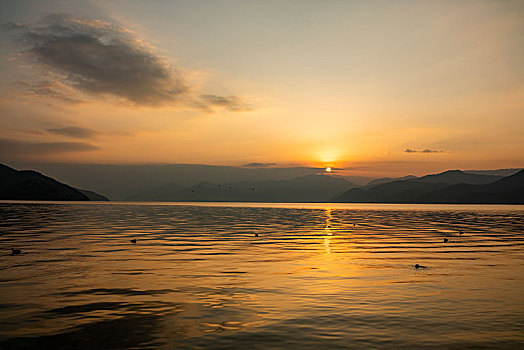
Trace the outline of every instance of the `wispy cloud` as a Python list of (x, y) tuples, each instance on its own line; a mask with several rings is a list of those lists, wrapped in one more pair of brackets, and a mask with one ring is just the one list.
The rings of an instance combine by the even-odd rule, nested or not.
[(439, 150), (425, 149), (421, 150), (411, 149), (405, 149), (404, 152), (407, 153), (442, 153), (445, 151)]
[(87, 128), (71, 126), (68, 127), (47, 129), (46, 131), (49, 133), (59, 135), (71, 137), (76, 138), (92, 138), (99, 134), (97, 131)]

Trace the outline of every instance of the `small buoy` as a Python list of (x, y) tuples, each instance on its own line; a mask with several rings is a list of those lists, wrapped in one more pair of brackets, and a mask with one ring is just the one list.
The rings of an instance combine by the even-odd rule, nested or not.
[(419, 264), (415, 264), (415, 268), (417, 269), (421, 267), (420, 266)]
[(21, 254), (21, 250), (19, 249), (17, 249), (11, 248), (12, 252), (11, 255), (17, 255)]
[(462, 235), (464, 233), (461, 231), (459, 231), (460, 235)]
[(135, 239), (131, 239), (130, 242), (136, 244), (137, 240)]
[(448, 241), (447, 237), (446, 239), (445, 237), (443, 241), (445, 242), (443, 243), (445, 243), (449, 242)]
[(260, 235), (257, 233), (255, 233), (255, 237), (258, 237)]
[(428, 268), (426, 266), (418, 265), (420, 264), (416, 264), (413, 266), (417, 269), (422, 268)]

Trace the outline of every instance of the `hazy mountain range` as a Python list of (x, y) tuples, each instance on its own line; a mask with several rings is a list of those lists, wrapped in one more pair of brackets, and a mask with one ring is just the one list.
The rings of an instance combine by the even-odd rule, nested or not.
[(127, 199), (130, 200), (146, 201), (150, 200), (157, 201), (233, 201), (288, 202), (321, 202), (328, 201), (344, 191), (359, 186), (342, 178), (324, 175), (307, 175), (288, 180), (226, 182), (220, 183), (201, 182), (189, 187), (183, 187), (173, 183), (155, 187)]
[(389, 203), (505, 203), (524, 204), (524, 170), (520, 170), (512, 175), (505, 177), (494, 175), (471, 174), (458, 170), (453, 170), (438, 174), (428, 175), (418, 178), (411, 178), (404, 180), (397, 180), (377, 185), (370, 188), (357, 188), (351, 189), (334, 198), (334, 202), (366, 202)]
[[(4, 165), (0, 166), (0, 199), (106, 200), (105, 194), (114, 200), (147, 201), (238, 201), (271, 202), (365, 202), (408, 203), (524, 203), (524, 190), (523, 171), (518, 169), (482, 170), (468, 171), (452, 170), (420, 177), (411, 175), (400, 178), (390, 178), (372, 179), (363, 185), (361, 177), (358, 184), (350, 181), (345, 177), (324, 173), (320, 168), (255, 168), (196, 165), (140, 165), (134, 166), (100, 165), (94, 166), (82, 165), (50, 164), (49, 168), (59, 180), (72, 184), (68, 185), (34, 171), (18, 171)], [(83, 191), (77, 188), (90, 188)]]

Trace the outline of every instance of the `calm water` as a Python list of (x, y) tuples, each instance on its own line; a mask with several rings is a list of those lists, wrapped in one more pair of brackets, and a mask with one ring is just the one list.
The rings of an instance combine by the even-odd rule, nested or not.
[[(0, 349), (57, 349), (221, 349), (472, 348), (524, 348), (524, 207), (366, 205), (355, 207), (340, 205), (167, 205), (151, 204), (7, 203), (0, 203)], [(21, 248), (22, 255), (10, 256), (10, 247)], [(417, 263), (427, 268), (415, 269)], [(129, 243), (135, 237), (138, 244)]]

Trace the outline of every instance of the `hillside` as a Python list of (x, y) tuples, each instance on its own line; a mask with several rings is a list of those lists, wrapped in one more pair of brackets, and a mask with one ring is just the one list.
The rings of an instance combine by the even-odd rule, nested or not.
[(23, 200), (49, 200), (72, 201), (88, 201), (89, 197), (74, 188), (59, 182), (51, 178), (34, 171), (26, 170), (18, 171), (0, 163), (0, 199)]
[(515, 174), (486, 185), (459, 184), (447, 187), (440, 190), (427, 193), (417, 198), (416, 201), (426, 203), (495, 203), (518, 204), (524, 204), (524, 169)]
[(523, 171), (507, 177), (479, 174), (471, 174), (458, 170), (451, 170), (442, 173), (428, 175), (414, 179), (394, 181), (369, 188), (357, 189), (352, 189), (332, 199), (336, 202), (418, 203), (524, 203), (523, 194), (524, 190)]

